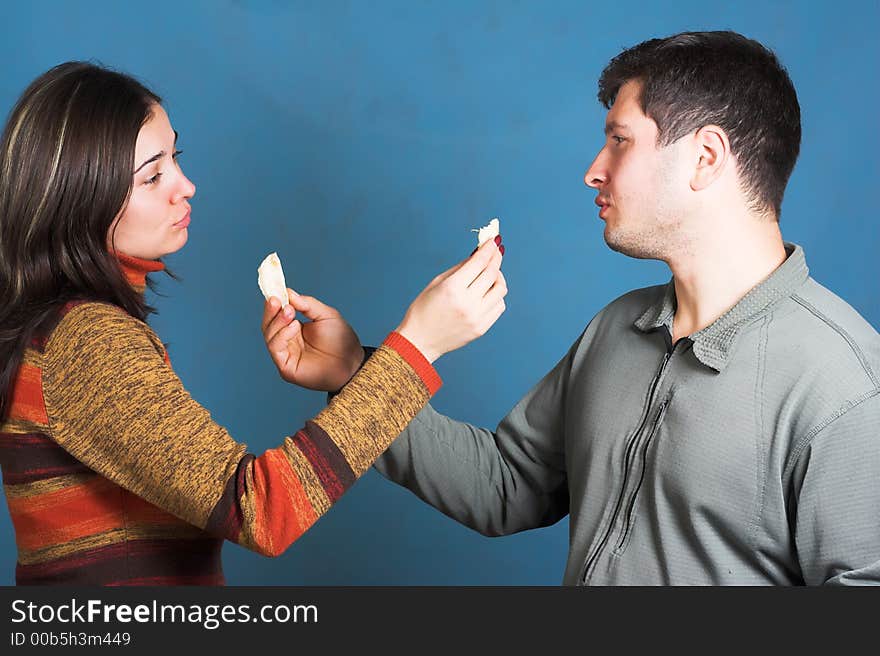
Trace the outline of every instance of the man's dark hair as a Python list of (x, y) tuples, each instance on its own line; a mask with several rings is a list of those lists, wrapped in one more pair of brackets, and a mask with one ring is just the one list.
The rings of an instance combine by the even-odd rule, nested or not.
[(600, 76), (598, 98), (606, 108), (610, 108), (623, 84), (633, 79), (642, 83), (640, 100), (642, 111), (658, 125), (658, 145), (665, 146), (706, 125), (717, 125), (726, 131), (752, 210), (763, 213), (773, 210), (778, 221), (785, 187), (799, 154), (801, 132), (799, 103), (790, 77), (773, 52), (761, 44), (731, 31), (681, 33), (662, 39), (652, 39), (625, 50), (611, 60)]

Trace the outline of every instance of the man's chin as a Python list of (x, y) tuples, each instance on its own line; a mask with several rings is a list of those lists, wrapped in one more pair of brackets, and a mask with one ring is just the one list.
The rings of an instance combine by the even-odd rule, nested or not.
[(625, 255), (632, 256), (631, 240), (619, 230), (613, 229), (610, 225), (606, 223), (603, 236), (607, 246), (613, 251), (621, 253)]
[(662, 259), (661, 254), (654, 248), (638, 235), (627, 234), (620, 230), (612, 229), (607, 223), (604, 232), (604, 239), (608, 247), (614, 251), (633, 258), (642, 259)]

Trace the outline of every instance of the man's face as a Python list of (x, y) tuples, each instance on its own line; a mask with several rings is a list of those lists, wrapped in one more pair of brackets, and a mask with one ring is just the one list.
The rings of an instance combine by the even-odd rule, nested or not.
[(605, 144), (585, 174), (585, 183), (599, 192), (595, 202), (600, 208), (599, 217), (606, 222), (604, 238), (611, 249), (636, 258), (666, 259), (682, 238), (681, 224), (685, 218), (684, 203), (689, 186), (688, 153), (681, 140), (661, 148), (657, 147), (658, 129), (656, 123), (642, 112), (639, 101), (641, 82), (629, 81), (622, 86), (606, 118)]

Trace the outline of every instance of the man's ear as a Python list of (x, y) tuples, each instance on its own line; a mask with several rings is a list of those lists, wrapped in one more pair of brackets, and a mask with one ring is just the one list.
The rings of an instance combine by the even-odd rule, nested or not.
[(695, 155), (694, 170), (690, 183), (691, 188), (696, 192), (707, 188), (720, 177), (731, 158), (729, 139), (725, 131), (717, 125), (707, 125), (699, 129), (694, 136)]

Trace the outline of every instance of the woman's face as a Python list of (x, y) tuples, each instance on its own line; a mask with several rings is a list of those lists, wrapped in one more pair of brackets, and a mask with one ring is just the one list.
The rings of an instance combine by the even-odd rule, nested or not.
[(128, 204), (111, 225), (108, 234), (108, 248), (134, 257), (153, 260), (177, 251), (186, 244), (190, 219), (190, 205), (188, 201), (195, 193), (195, 187), (183, 173), (177, 162), (176, 133), (172, 128), (165, 110), (160, 105), (154, 105), (151, 117), (140, 129), (136, 144), (132, 191)]

